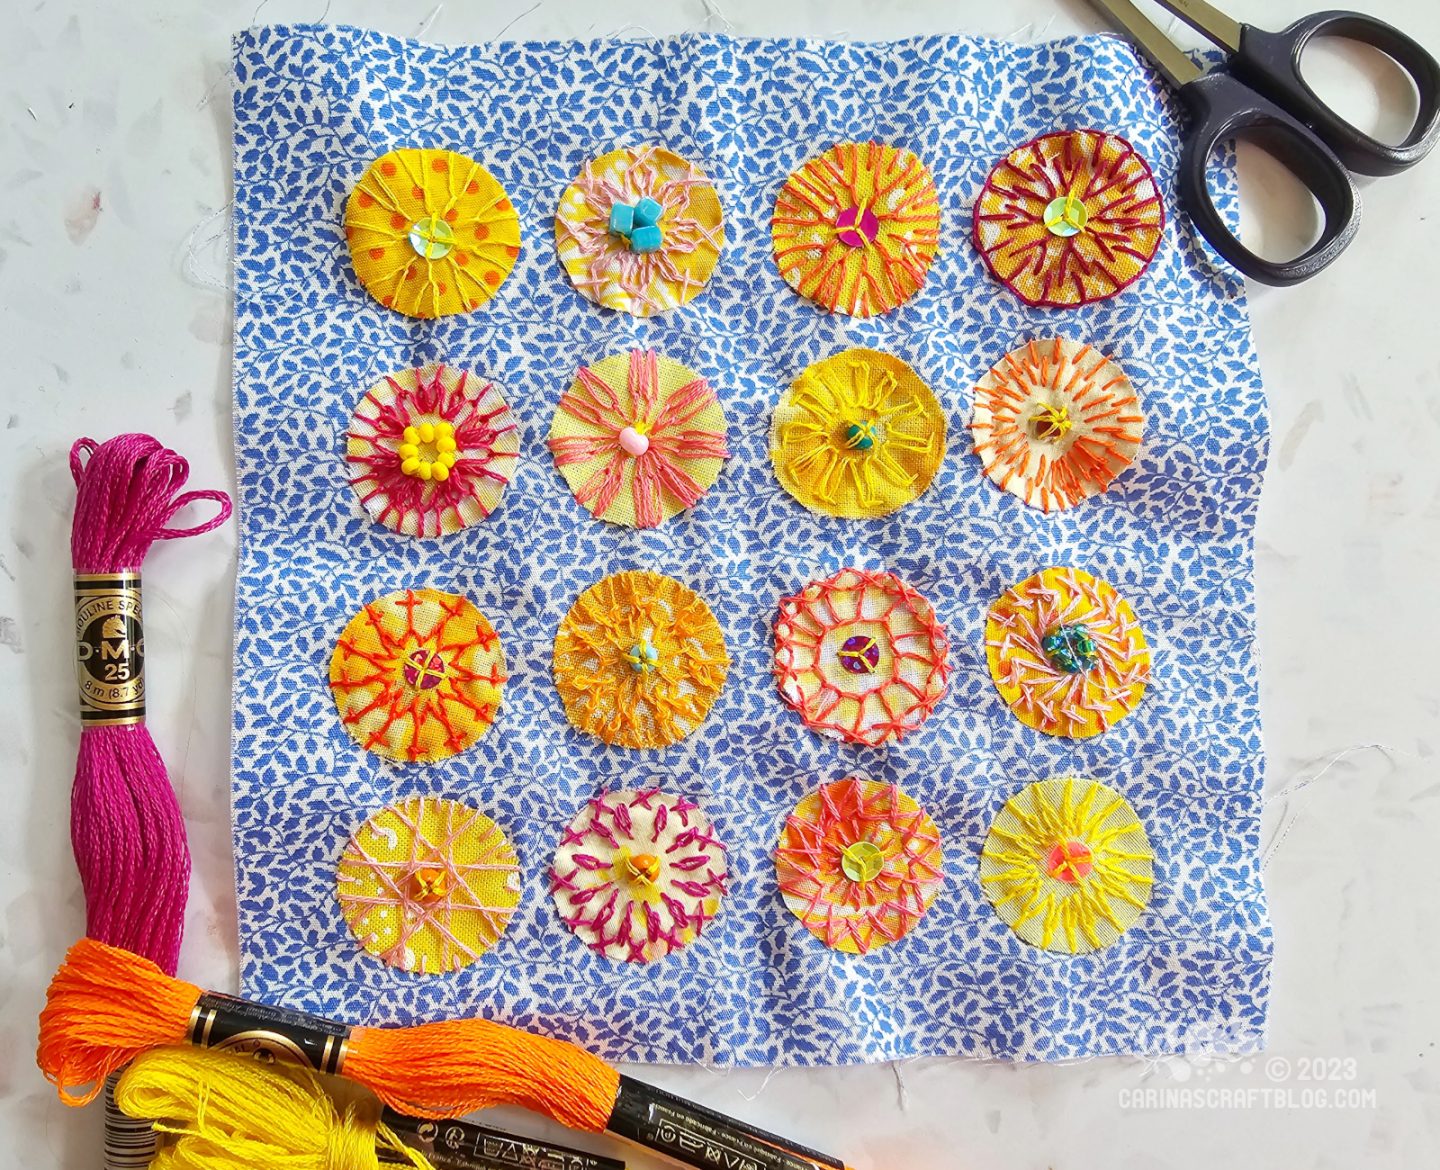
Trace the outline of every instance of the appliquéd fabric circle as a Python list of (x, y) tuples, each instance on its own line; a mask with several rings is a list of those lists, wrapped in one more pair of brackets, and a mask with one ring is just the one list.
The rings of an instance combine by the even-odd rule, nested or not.
[(499, 636), (484, 615), (466, 598), (430, 588), (399, 590), (372, 601), (354, 615), (339, 638), (330, 662), (329, 681), (343, 726), (362, 748), (400, 762), (431, 762), (447, 758), (471, 747), (487, 732), (497, 716), (507, 675)]
[(1087, 129), (1046, 134), (1016, 148), (994, 165), (974, 206), (973, 242), (993, 274), (1028, 305), (1070, 308), (1112, 297), (1138, 279), (1152, 261), (1162, 240), (1165, 220), (1162, 195), (1149, 165), (1125, 138), (1102, 131)]
[(1063, 776), (1031, 784), (1008, 800), (993, 822), (982, 849), (979, 869), (981, 884), (998, 917), (1024, 941), (1039, 948), (1077, 955), (1111, 946), (1139, 918), (1149, 903), (1153, 885), (1153, 851), (1136, 813), (1123, 796), (1101, 783)]
[(653, 350), (636, 350), (580, 367), (570, 388), (561, 398), (552, 417), (549, 446), (559, 470), (578, 502), (596, 518), (627, 527), (652, 528), (694, 506), (716, 481), (728, 456), (726, 415), (713, 388), (705, 378)]
[(771, 424), (770, 455), (778, 479), (790, 495), (813, 512), (849, 518), (871, 518), (888, 515), (916, 499), (929, 487), (943, 459), (946, 445), (946, 419), (936, 397), (912, 367), (890, 354), (853, 347), (812, 363), (797, 377), (776, 408)]
[(484, 521), (497, 507), (518, 463), (519, 433), (515, 417), (496, 384), (454, 367), (435, 364), (387, 376), (372, 386), (356, 406), (346, 438), (346, 456), (352, 483), (364, 508), (374, 521), (401, 534), (424, 538), (451, 534)]
[(810, 728), (823, 736), (875, 747), (897, 740), (922, 725), (947, 692), (950, 669), (948, 636), (929, 601), (892, 573), (849, 568), (806, 586), (800, 593), (782, 598), (775, 624), (775, 671), (781, 695)]
[(473, 807), (438, 797), (416, 796), (396, 802), (374, 813), (354, 832), (336, 867), (336, 891), (342, 914), (360, 946), (392, 967), (421, 974), (441, 974), (465, 968), (494, 946), (507, 927), (520, 897), (520, 875), (516, 850), (494, 821)]
[(384, 305), (413, 318), (433, 318), (473, 311), (491, 299), (514, 267), (521, 245), (518, 217), (503, 186), (481, 163), (445, 149), (401, 149), (385, 154), (373, 162), (351, 192), (345, 209), (345, 230), (356, 275), (362, 285)]
[(663, 747), (680, 741), (700, 727), (724, 685), (730, 662), (720, 627), (705, 601), (678, 580), (654, 572), (631, 570), (609, 575), (582, 592), (560, 624), (554, 643), (553, 674), (568, 719), (577, 729), (609, 744), (639, 749)]
[(820, 786), (801, 800), (787, 818), (775, 852), (776, 876), (785, 905), (828, 948), (860, 955), (897, 941), (915, 927), (936, 897), (943, 879), (941, 837), (931, 817), (896, 786), (853, 777)]
[(551, 871), (552, 896), (561, 919), (590, 948), (610, 959), (639, 963), (655, 961), (692, 943), (719, 911), (729, 881), (726, 850), (702, 809), (685, 798), (649, 788), (606, 792), (589, 800), (567, 827), (557, 849)]
[(1047, 512), (1063, 510), (1101, 493), (1134, 461), (1142, 442), (1144, 420), (1134, 386), (1118, 364), (1087, 345), (1062, 338), (1033, 341), (1009, 353), (974, 385), (971, 427), (975, 450), (991, 480), (1032, 506)]
[(1002, 698), (1023, 723), (1048, 735), (1083, 739), (1100, 734), (1128, 715), (1143, 698), (1150, 671), (1150, 656), (1143, 631), (1130, 604), (1106, 582), (1082, 570), (1063, 567), (1043, 570), (1007, 590), (989, 609), (984, 632), (990, 673)]
[(829, 311), (862, 318), (890, 312), (921, 289), (938, 247), (940, 215), (937, 194), (929, 168), (911, 151), (878, 142), (844, 142), (809, 160), (789, 177), (779, 194), (772, 218), (772, 243), (776, 262), (784, 279), (795, 291)]
[(577, 291), (599, 305), (643, 317), (664, 313), (688, 302), (707, 285), (725, 243), (720, 199), (704, 172), (693, 163), (668, 150), (655, 146), (616, 149), (589, 161), (562, 196), (555, 218), (555, 236), (560, 259)]

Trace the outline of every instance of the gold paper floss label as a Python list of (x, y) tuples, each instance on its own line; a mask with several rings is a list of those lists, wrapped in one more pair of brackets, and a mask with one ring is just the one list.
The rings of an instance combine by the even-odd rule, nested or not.
[(277, 1061), (309, 1068), (322, 1073), (340, 1075), (348, 1050), (349, 1026), (288, 1009), (248, 1001), (213, 992), (206, 992), (199, 997), (190, 1017), (187, 1038), (191, 1044), (204, 1048), (227, 1050), (269, 1062)]
[(136, 724), (144, 722), (144, 641), (141, 608), (141, 578), (137, 572), (75, 575), (74, 585), (76, 670), (82, 723), (87, 726)]

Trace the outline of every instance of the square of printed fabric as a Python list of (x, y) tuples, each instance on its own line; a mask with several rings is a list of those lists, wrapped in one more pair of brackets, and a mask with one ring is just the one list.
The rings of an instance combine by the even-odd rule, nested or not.
[[(436, 46), (338, 26), (251, 28), (235, 38), (235, 426), (242, 534), (236, 615), (233, 805), (244, 993), (357, 1024), (403, 1024), (478, 1013), (631, 1061), (819, 1065), (939, 1055), (1045, 1060), (1210, 1047), (1251, 1050), (1263, 1041), (1272, 942), (1257, 858), (1261, 783), (1252, 540), (1269, 428), (1241, 280), (1217, 263), (1173, 204), (1181, 115), (1168, 92), (1118, 39), (1082, 38), (1027, 45), (959, 37), (867, 44), (718, 37)], [(1237, 216), (1233, 159), (1214, 164), (1216, 201)]]

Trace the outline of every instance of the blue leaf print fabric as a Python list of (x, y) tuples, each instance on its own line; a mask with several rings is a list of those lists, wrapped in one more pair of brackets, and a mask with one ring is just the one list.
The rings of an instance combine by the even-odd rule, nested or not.
[[(878, 45), (692, 35), (667, 40), (429, 45), (338, 26), (247, 29), (235, 39), (235, 428), (243, 540), (236, 609), (233, 811), (245, 994), (358, 1023), (406, 1023), (474, 1013), (571, 1040), (609, 1059), (751, 1065), (852, 1063), (937, 1054), (1040, 1060), (1172, 1050), (1207, 1035), (1255, 1048), (1263, 1036), (1272, 942), (1258, 863), (1261, 758), (1251, 541), (1269, 434), (1241, 280), (1213, 260), (1172, 202), (1181, 115), (1126, 44), (1105, 37), (1030, 44), (934, 37)], [(1013, 147), (1053, 129), (1095, 127), (1127, 136), (1152, 165), (1168, 200), (1165, 238), (1150, 271), (1115, 299), (1072, 310), (1029, 309), (989, 276), (970, 242), (971, 208), (991, 165)], [(419, 976), (381, 965), (348, 934), (334, 894), (334, 866), (351, 832), (378, 807), (416, 793), (464, 800), (499, 822), (519, 850), (523, 895), (506, 935), (476, 964), (447, 976)], [(889, 749), (857, 748), (817, 737), (782, 703), (771, 673), (771, 627), (778, 599), (846, 566), (891, 569), (933, 602), (951, 637), (952, 688), (925, 725)], [(707, 723), (678, 745), (647, 753), (606, 746), (571, 729), (550, 676), (552, 637), (574, 598), (603, 574), (630, 567), (661, 571), (697, 590), (717, 614), (734, 665)], [(364, 603), (394, 589), (428, 586), (469, 596), (500, 632), (511, 674), (496, 726), (474, 749), (434, 765), (397, 765), (362, 751), (341, 727), (326, 681), (330, 653), (345, 622)], [(553, 409), (580, 363), (649, 346), (709, 378), (729, 415), (732, 459), (694, 510), (643, 533), (596, 522), (568, 494), (543, 443)], [(654, 784), (700, 803), (729, 847), (731, 891), (718, 917), (690, 947), (648, 965), (614, 963), (588, 950), (557, 919), (546, 876), (562, 827), (596, 791)], [(369, 522), (347, 482), (344, 435), (356, 400), (381, 376), (434, 361), (473, 370), (502, 386), (522, 425), (521, 464), (499, 510), (486, 522), (441, 540), (415, 541)], [(993, 913), (978, 882), (978, 850), (1002, 803), (1027, 783), (1066, 772), (1118, 789), (1136, 809), (1157, 852), (1150, 908), (1114, 947), (1083, 957), (1040, 951), (1020, 941)], [(422, 322), (386, 310), (356, 283), (342, 230), (344, 200), (371, 160), (396, 147), (442, 147), (479, 159), (507, 188), (521, 220), (522, 256), (497, 298), (474, 313)], [(941, 249), (922, 290), (895, 312), (864, 321), (826, 314), (788, 289), (770, 257), (769, 214), (789, 172), (837, 142), (874, 138), (914, 151), (932, 170), (941, 200)], [(949, 451), (929, 492), (886, 519), (853, 522), (809, 513), (783, 492), (766, 456), (769, 418), (782, 392), (807, 364), (852, 345), (891, 351), (921, 372), (948, 414)], [(1136, 383), (1147, 418), (1140, 458), (1103, 496), (1054, 515), (1033, 510), (983, 477), (967, 431), (973, 381), (1011, 348), (1058, 332), (1112, 354)], [(684, 308), (645, 321), (598, 308), (575, 292), (556, 259), (552, 218), (562, 191), (591, 156), (652, 142), (694, 160), (715, 183), (726, 214), (726, 246), (712, 284)], [(817, 784), (856, 774), (897, 784), (932, 815), (945, 840), (945, 881), (931, 910), (904, 940), (859, 957), (828, 950), (783, 907), (770, 857), (786, 813)], [(1008, 586), (1051, 564), (1080, 567), (1107, 579), (1133, 604), (1154, 651), (1151, 685), (1138, 710), (1105, 735), (1072, 742), (1022, 726), (991, 685), (982, 644), (985, 609)], [(1217, 199), (1235, 217), (1233, 167), (1215, 166)]]

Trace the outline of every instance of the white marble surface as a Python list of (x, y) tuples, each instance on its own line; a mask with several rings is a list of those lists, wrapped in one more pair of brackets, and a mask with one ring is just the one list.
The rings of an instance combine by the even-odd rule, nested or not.
[[(1435, 343), (1436, 268), (1440, 268), (1440, 157), (1404, 177), (1365, 183), (1366, 223), (1357, 246), (1328, 276), (1292, 290), (1257, 290), (1252, 308), (1274, 419), (1274, 451), (1259, 524), (1259, 587), (1270, 827), (1289, 827), (1266, 873), (1277, 938), (1270, 1054), (1241, 1066), (1107, 1061), (1064, 1067), (1016, 1067), (933, 1060), (888, 1067), (797, 1072), (658, 1070), (646, 1075), (710, 1104), (839, 1153), (859, 1169), (1272, 1166), (1410, 1168), (1440, 1164), (1440, 937), (1434, 908), (1440, 793), (1432, 762), (1440, 729), (1440, 625), (1434, 620), (1440, 555), (1440, 366)], [(192, 458), (195, 486), (232, 485), (225, 205), (229, 197), (228, 34), (247, 23), (325, 18), (448, 42), (508, 36), (657, 35), (729, 24), (737, 34), (883, 37), (952, 31), (1035, 37), (1101, 26), (1081, 0), (803, 0), (725, 0), (723, 17), (701, 2), (447, 0), (77, 0), (7, 0), (0, 11), (0, 606), (0, 779), (9, 813), (0, 830), (0, 1166), (33, 1169), (98, 1165), (99, 1112), (65, 1110), (33, 1066), (35, 1019), (49, 973), (83, 926), (82, 901), (68, 842), (68, 796), (76, 737), (68, 624), (69, 443), (78, 435), (149, 429)], [(151, 724), (185, 808), (195, 860), (182, 972), (202, 985), (234, 987), (236, 955), (227, 791), (229, 621), (234, 529), (156, 550), (146, 568)], [(1305, 232), (1304, 214), (1271, 188), (1274, 170), (1246, 156), (1247, 231), (1274, 242)], [(1431, 0), (1370, 0), (1369, 8), (1440, 51), (1440, 8)], [(1226, 0), (1233, 13), (1273, 28), (1319, 5), (1302, 0)], [(1325, 63), (1357, 118), (1383, 117), (1367, 87), (1341, 75), (1333, 55)], [(1199, 1089), (1201, 1100), (1137, 1109), (1137, 1089)], [(1314, 1091), (1357, 1096), (1342, 1109), (1317, 1105)]]

